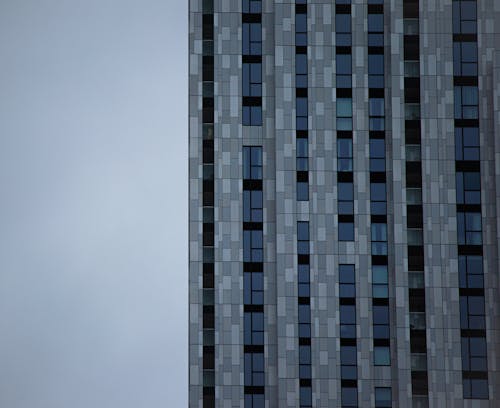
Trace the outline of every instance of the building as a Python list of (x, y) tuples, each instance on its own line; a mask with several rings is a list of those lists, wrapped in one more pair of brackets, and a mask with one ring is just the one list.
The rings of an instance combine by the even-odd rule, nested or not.
[(189, 125), (189, 359), (190, 407), (499, 407), (500, 403), (500, 312), (499, 297), (500, 177), (500, 1), (493, 0), (190, 0)]

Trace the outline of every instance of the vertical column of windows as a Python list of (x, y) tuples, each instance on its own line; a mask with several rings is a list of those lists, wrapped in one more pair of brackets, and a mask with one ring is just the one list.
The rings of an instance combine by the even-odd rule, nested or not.
[[(420, 81), (419, 22), (419, 0), (403, 0), (404, 34), (404, 61), (405, 67), (404, 86), (405, 120), (406, 180), (407, 210), (407, 241), (409, 258), (408, 262), (409, 284), (408, 292), (410, 319), (410, 337), (412, 398), (414, 406), (423, 407), (428, 407), (428, 384), (427, 361), (426, 326), (424, 274), (423, 217), (423, 210), (421, 198), (422, 192), (421, 135), (420, 116)], [(411, 279), (411, 275), (419, 276), (415, 279)]]
[(310, 299), (310, 263), (309, 259), (310, 253), (309, 222), (303, 222), (299, 221), (297, 224), (297, 244), (298, 278), (298, 317), (299, 349), (299, 397), (300, 407), (312, 407), (311, 361), (311, 322)]
[(215, 408), (215, 340), (214, 291), (214, 58), (213, 33), (214, 29), (213, 0), (204, 0), (202, 8), (202, 134), (203, 190), (202, 194), (203, 214), (202, 239), (203, 251), (203, 294), (202, 298), (203, 310), (203, 408)]
[(262, 7), (261, 0), (242, 0), (242, 101), (242, 107), (243, 125), (254, 126), (262, 126), (262, 25), (261, 21), (262, 17)]
[(373, 285), (372, 300), (374, 365), (390, 365), (390, 332), (388, 282), (387, 235), (387, 196), (385, 162), (386, 153), (385, 146), (385, 110), (384, 87), (384, 17), (383, 0), (368, 0), (368, 74), (369, 96), (369, 140), (370, 162), (370, 196), (371, 230), (372, 278)]
[(262, 146), (243, 146), (243, 273), (244, 281), (243, 285), (244, 321), (244, 388), (245, 408), (264, 408), (265, 404), (264, 395), (265, 378), (264, 369), (264, 278), (263, 227), (263, 201), (262, 178)]
[(306, 201), (309, 199), (308, 150), (308, 73), (307, 50), (307, 0), (295, 0), (295, 57), (296, 79), (295, 83), (296, 99), (296, 164), (297, 198), (298, 201)]
[(352, 20), (350, 0), (336, 0), (336, 15), (335, 19), (336, 35), (336, 108), (337, 148), (337, 178), (338, 212), (338, 241), (354, 241), (354, 213), (353, 160), (352, 117), (352, 34)]
[(341, 371), (341, 407), (344, 408), (358, 407), (357, 368), (357, 348), (356, 325), (356, 298), (355, 275), (355, 266), (351, 264), (341, 264), (339, 267), (339, 298), (340, 320), (340, 349)]
[(475, 0), (453, 0), (454, 87), (455, 103), (455, 154), (458, 244), (462, 363), (463, 397), (467, 399), (488, 399), (488, 379), (485, 313), (482, 234), (480, 156), (479, 139), (479, 112), (477, 66), (478, 61), (477, 40), (477, 6)]

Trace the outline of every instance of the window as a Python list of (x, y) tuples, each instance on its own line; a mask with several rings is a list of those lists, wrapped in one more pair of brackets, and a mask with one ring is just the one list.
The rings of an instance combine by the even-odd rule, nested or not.
[(352, 172), (353, 168), (353, 152), (352, 139), (346, 138), (338, 138), (337, 141), (337, 170), (340, 172)]
[(243, 43), (242, 50), (243, 55), (262, 55), (262, 34), (261, 23), (243, 23), (242, 30)]
[(478, 60), (477, 54), (478, 54), (476, 42), (454, 42), (454, 49), (453, 53), (454, 65), (454, 75), (459, 76), (477, 76), (477, 64)]
[(353, 298), (356, 296), (355, 281), (355, 274), (354, 265), (348, 264), (340, 264), (339, 267), (339, 296), (342, 298)]
[(335, 19), (336, 17), (336, 46), (342, 46), (351, 47), (351, 14), (341, 14), (337, 13)]
[(382, 215), (386, 214), (386, 183), (370, 183), (370, 198), (371, 214), (378, 215)]
[(301, 386), (300, 389), (299, 393), (300, 405), (302, 407), (312, 407), (312, 391), (311, 387), (307, 387)]
[(371, 246), (372, 250), (372, 255), (387, 255), (387, 225), (384, 223), (372, 223), (371, 228), (371, 238), (372, 242)]
[(245, 353), (244, 358), (244, 378), (246, 386), (264, 386), (264, 353)]
[(308, 138), (298, 137), (296, 140), (297, 147), (296, 170), (299, 171), (308, 171)]
[(467, 338), (462, 338), (462, 369), (465, 371), (487, 371), (487, 350), (486, 339), (483, 337), (471, 337)]
[(296, 129), (299, 130), (308, 130), (308, 99), (303, 97), (297, 97), (296, 100)]
[(375, 346), (374, 349), (374, 365), (381, 365), (383, 366), (390, 365), (390, 351), (389, 347), (385, 346)]
[(463, 379), (463, 394), (464, 398), (471, 399), (471, 398), (476, 399), (488, 399), (488, 379)]
[(309, 265), (307, 264), (299, 264), (298, 267), (298, 296), (301, 297), (309, 297), (310, 295), (310, 282)]
[(243, 190), (243, 222), (263, 222), (263, 203), (262, 190)]
[(368, 71), (369, 75), (368, 80), (368, 84), (370, 88), (384, 88), (384, 54), (368, 54)]
[(391, 388), (389, 387), (375, 387), (375, 407), (378, 408), (382, 408), (391, 407), (392, 405)]
[(471, 255), (467, 256), (461, 255), (458, 259), (458, 268), (459, 274), (460, 288), (484, 288), (484, 278), (482, 256), (473, 256)]
[(262, 84), (261, 67), (261, 63), (244, 63), (243, 66), (243, 97), (258, 97), (262, 96)]
[(297, 201), (306, 201), (309, 199), (308, 192), (308, 183), (306, 182), (297, 182)]
[(480, 204), (481, 194), (481, 187), (480, 172), (456, 172), (456, 188), (457, 204)]
[(295, 58), (296, 66), (296, 88), (307, 88), (307, 81), (308, 83), (307, 74), (307, 69), (308, 71), (307, 64), (307, 54), (296, 54)]
[(295, 46), (307, 46), (307, 14), (301, 13), (296, 13), (295, 18)]
[(339, 241), (354, 241), (354, 223), (352, 222), (339, 222)]
[(462, 329), (479, 330), (485, 330), (485, 317), (484, 296), (460, 296), (460, 305), (461, 327)]
[(338, 192), (338, 214), (344, 215), (345, 214), (354, 214), (353, 203), (353, 183), (347, 182), (339, 182), (337, 186)]
[(262, 179), (262, 147), (258, 146), (243, 146), (243, 179)]
[(457, 212), (458, 245), (482, 245), (482, 240), (481, 212)]
[(477, 28), (476, 1), (463, 0), (461, 1), (453, 1), (453, 34), (474, 34), (477, 32)]
[[(352, 84), (351, 83), (352, 68), (351, 66), (352, 62), (352, 58), (351, 54), (342, 54), (336, 53), (336, 84), (337, 88), (351, 88)], [(337, 33), (337, 38), (339, 35)], [(349, 36), (350, 39), (350, 33)]]
[(243, 262), (263, 262), (263, 235), (262, 230), (243, 230)]
[(243, 0), (243, 5), (242, 9), (243, 13), (262, 13), (261, 0)]
[(474, 127), (470, 128), (462, 128), (456, 127), (455, 130), (456, 158), (456, 160), (474, 161), (480, 159), (479, 141), (479, 129)]
[(301, 221), (297, 222), (297, 250), (298, 254), (309, 254), (309, 223), (307, 222), (299, 222)]
[(372, 287), (373, 295), (372, 293), (373, 298), (388, 298), (388, 278), (387, 265), (372, 265)]
[(388, 305), (373, 305), (373, 339), (389, 339), (389, 309)]
[(264, 345), (264, 316), (263, 312), (244, 312), (244, 345)]
[(370, 142), (370, 172), (385, 172), (385, 139), (370, 139), (369, 144)]
[(337, 130), (345, 130), (347, 131), (352, 130), (352, 98), (340, 98), (336, 100), (337, 122)]
[(478, 119), (478, 91), (477, 86), (455, 86), (454, 93), (455, 91), (455, 119)]
[(357, 387), (342, 387), (341, 390), (341, 400), (342, 408), (358, 407), (358, 392)]
[(254, 272), (252, 273), (248, 272), (244, 272), (244, 304), (255, 305), (263, 305), (264, 296), (263, 292), (264, 288), (263, 273), (261, 272)]

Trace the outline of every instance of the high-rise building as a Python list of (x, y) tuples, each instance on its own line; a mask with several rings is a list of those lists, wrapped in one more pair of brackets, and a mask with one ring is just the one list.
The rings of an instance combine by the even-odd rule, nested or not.
[(500, 0), (189, 0), (189, 394), (191, 407), (451, 407), (500, 407), (500, 292), (499, 288), (500, 188)]

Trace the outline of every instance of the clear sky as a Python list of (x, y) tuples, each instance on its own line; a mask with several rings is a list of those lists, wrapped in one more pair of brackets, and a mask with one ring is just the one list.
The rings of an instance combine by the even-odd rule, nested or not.
[(0, 0), (0, 408), (126, 408), (187, 407), (187, 0)]

